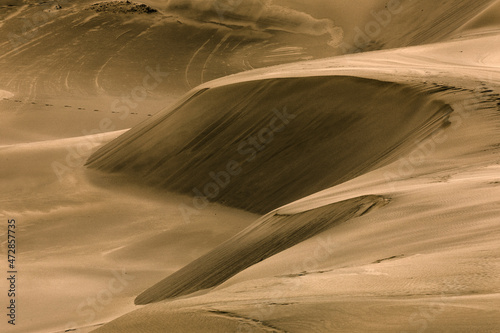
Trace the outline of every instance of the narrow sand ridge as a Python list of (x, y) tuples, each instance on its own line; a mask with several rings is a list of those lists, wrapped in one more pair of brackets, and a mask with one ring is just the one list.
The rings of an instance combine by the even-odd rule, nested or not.
[(286, 215), (272, 214), (261, 219), (208, 254), (199, 258), (177, 272), (140, 294), (135, 300), (135, 304), (146, 304), (193, 293), (197, 291), (214, 287), (222, 283), (238, 273), (255, 264), (308, 239), (334, 226), (347, 221), (352, 218), (364, 215), (373, 208), (385, 205), (387, 202), (384, 198), (376, 196), (365, 196), (326, 206), (313, 210), (293, 215)]
[(109, 172), (124, 173), (132, 180), (192, 196), (194, 208), (202, 207), (207, 199), (253, 212), (264, 213), (290, 202), (353, 178), (385, 163), (402, 149), (427, 135), (444, 124), (446, 117), (451, 111), (450, 107), (429, 97), (428, 92), (402, 85), (353, 77), (333, 76), (263, 80), (238, 83), (195, 92), (183, 102), (156, 115), (98, 151), (88, 161), (89, 167)]

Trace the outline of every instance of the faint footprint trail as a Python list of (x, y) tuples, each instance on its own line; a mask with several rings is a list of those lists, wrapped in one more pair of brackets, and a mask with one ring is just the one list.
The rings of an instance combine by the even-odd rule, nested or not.
[(192, 64), (194, 60), (197, 56), (205, 47), (212, 39), (217, 33), (216, 31), (199, 49), (197, 49), (191, 58), (186, 67), (185, 74), (185, 79), (188, 86), (190, 90), (193, 86), (190, 84), (189, 79), (189, 71)]
[[(99, 78), (101, 74), (104, 69), (113, 58), (121, 52), (124, 48), (128, 46), (129, 43), (137, 37), (138, 36), (135, 36), (123, 45), (112, 55), (108, 57), (108, 58), (98, 70), (95, 77), (94, 81), (97, 91), (101, 93), (105, 93), (105, 91), (99, 83)], [(127, 30), (116, 37), (116, 40), (132, 31), (133, 30)]]
[(230, 32), (226, 34), (217, 45), (207, 58), (204, 64), (203, 68), (201, 72), (201, 83), (203, 83), (205, 82), (204, 78), (204, 74), (207, 69), (209, 63), (213, 57), (220, 48), (229, 38), (232, 34), (231, 32)]

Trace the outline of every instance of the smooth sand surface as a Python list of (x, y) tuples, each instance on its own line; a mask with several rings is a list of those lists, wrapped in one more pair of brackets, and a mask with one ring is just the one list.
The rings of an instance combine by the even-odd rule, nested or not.
[(472, 34), (475, 32), (479, 33), (483, 33), (489, 31), (494, 31), (500, 29), (500, 1), (496, 1), (462, 27), (455, 32), (454, 35)]

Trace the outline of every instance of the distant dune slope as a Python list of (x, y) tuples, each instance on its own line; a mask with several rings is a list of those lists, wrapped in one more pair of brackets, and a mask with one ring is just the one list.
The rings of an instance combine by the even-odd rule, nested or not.
[[(35, 1), (15, 7), (0, 4), (0, 62), (0, 89), (10, 90), (30, 99), (69, 96), (88, 96), (103, 95), (122, 96), (136, 87), (142, 87), (144, 77), (149, 73), (147, 67), (169, 74), (168, 78), (163, 77), (164, 82), (153, 89), (147, 88), (149, 97), (177, 97), (203, 82), (231, 74), (259, 67), (329, 56), (335, 51), (325, 45), (331, 40), (330, 34), (289, 31), (279, 29), (263, 30), (236, 26), (230, 22), (203, 22), (183, 16), (171, 10), (153, 12), (156, 8), (148, 9), (149, 14), (140, 6), (107, 4), (107, 2), (85, 0), (76, 2), (65, 1), (55, 2)], [(287, 26), (287, 22), (280, 23)]]
[(450, 107), (429, 97), (427, 92), (397, 84), (346, 76), (333, 76), (261, 80), (231, 84), (197, 92), (178, 106), (164, 111), (99, 150), (88, 159), (89, 167), (105, 171), (128, 174), (130, 180), (193, 196), (193, 208), (202, 208), (207, 201), (214, 201), (253, 212), (264, 213), (290, 202), (353, 178), (378, 166), (397, 156), (398, 151), (443, 125)]
[[(147, 67), (170, 73), (162, 84), (148, 91), (148, 97), (176, 98), (201, 83), (230, 74), (267, 66), (321, 58), (352, 52), (383, 49), (434, 42), (446, 37), (492, 2), (461, 0), (438, 2), (428, 0), (395, 2), (401, 5), (391, 7), (393, 15), (384, 8), (361, 8), (363, 19), (356, 20), (356, 26), (336, 26), (336, 17), (318, 19), (309, 14), (267, 1), (218, 2), (214, 1), (170, 1), (166, 6), (165, 2), (147, 1), (156, 12), (145, 14), (124, 8), (125, 13), (115, 10), (97, 10), (92, 4), (102, 2), (85, 0), (76, 2), (62, 1), (58, 2), (32, 1), (9, 7), (10, 2), (0, 3), (0, 72), (0, 89), (8, 90), (30, 100), (53, 97), (109, 95), (121, 96), (142, 85), (144, 77), (149, 73)], [(339, 17), (344, 14), (340, 11), (334, 15)]]
[(291, 247), (351, 218), (363, 215), (372, 209), (386, 204), (385, 198), (376, 196), (366, 196), (341, 202), (293, 215), (281, 215), (276, 213), (262, 218), (246, 229), (206, 255), (201, 257), (142, 293), (135, 300), (135, 304), (146, 304), (189, 294), (201, 290), (215, 287), (238, 273), (251, 266)]
[(356, 27), (344, 40), (343, 48), (348, 53), (388, 49), (434, 43), (445, 40), (454, 32), (496, 0), (474, 1), (461, 0), (445, 1), (422, 0), (418, 1), (410, 0), (397, 1), (387, 1), (385, 5), (380, 8), (370, 11), (370, 17), (367, 22)]

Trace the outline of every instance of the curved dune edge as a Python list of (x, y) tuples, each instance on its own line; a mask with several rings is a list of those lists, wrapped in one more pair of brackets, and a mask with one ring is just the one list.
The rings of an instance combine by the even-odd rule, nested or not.
[(171, 298), (187, 295), (205, 289), (215, 287), (247, 268), (341, 223), (368, 213), (372, 209), (384, 206), (389, 200), (381, 196), (369, 195), (343, 201), (312, 210), (292, 215), (271, 214), (260, 219), (251, 226), (221, 245), (140, 294), (135, 300), (135, 304), (142, 305), (156, 302)]
[(354, 178), (387, 163), (407, 147), (424, 138), (445, 123), (452, 110), (448, 105), (433, 98), (427, 88), (348, 76), (323, 77), (282, 78), (236, 83), (218, 87), (202, 89), (187, 97), (176, 106), (159, 114), (106, 145), (89, 158), (87, 165), (91, 168), (113, 173), (123, 174), (131, 181), (191, 196), (194, 203), (188, 208), (200, 210), (210, 201), (262, 214), (304, 197)]

